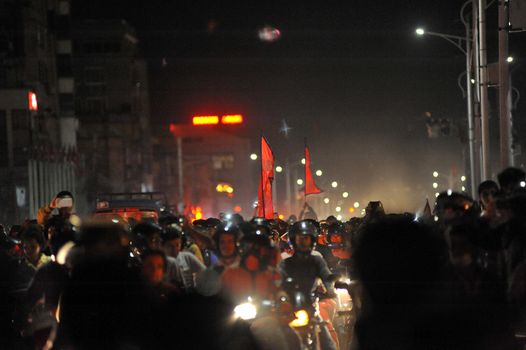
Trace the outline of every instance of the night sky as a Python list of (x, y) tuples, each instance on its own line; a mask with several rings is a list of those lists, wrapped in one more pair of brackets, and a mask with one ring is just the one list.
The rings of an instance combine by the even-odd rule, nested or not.
[[(142, 53), (150, 66), (150, 94), (153, 123), (189, 122), (192, 115), (199, 113), (243, 113), (247, 123), (234, 131), (252, 138), (257, 149), (257, 136), (262, 132), (273, 147), (279, 164), (287, 157), (298, 161), (302, 155), (303, 138), (307, 137), (315, 167), (324, 169), (329, 178), (341, 182), (356, 200), (381, 199), (390, 210), (414, 210), (425, 202), (425, 197), (433, 194), (431, 173), (434, 169), (447, 174), (453, 167), (463, 174), (462, 146), (458, 136), (427, 139), (424, 112), (462, 124), (465, 123), (465, 102), (456, 80), (465, 69), (464, 55), (452, 45), (437, 37), (417, 37), (413, 32), (418, 25), (435, 32), (464, 35), (464, 28), (458, 16), (463, 1), (263, 1), (257, 2), (180, 0), (126, 1), (117, 0), (107, 1), (92, 0), (73, 3), (76, 18), (124, 18), (137, 30)], [(274, 26), (281, 31), (282, 39), (271, 43), (259, 41), (256, 31), (264, 25)], [(514, 83), (525, 96), (524, 68), (517, 56), (512, 70)], [(496, 57), (496, 30), (489, 34), (489, 62)], [(510, 51), (516, 50), (525, 39), (522, 33), (511, 38)], [(287, 139), (279, 130), (283, 119), (292, 129)], [(497, 7), (493, 4), (488, 13), (490, 26), (495, 22)], [(519, 112), (524, 109), (525, 97), (519, 102)]]

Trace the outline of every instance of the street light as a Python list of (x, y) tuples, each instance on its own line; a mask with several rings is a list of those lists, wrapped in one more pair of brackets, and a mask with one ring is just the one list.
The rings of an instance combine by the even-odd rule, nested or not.
[(512, 63), (514, 60), (515, 59), (511, 56), (508, 56), (506, 60), (508, 63)]
[(276, 172), (280, 173), (284, 170), (283, 169), (281, 166), (277, 166), (275, 170), (276, 170)]
[(347, 192), (343, 192), (342, 195), (343, 198), (348, 198), (349, 197), (349, 193)]
[(461, 176), (461, 181), (464, 182), (466, 181), (466, 176), (462, 175), (464, 176)]
[(326, 198), (323, 199), (325, 200), (323, 200), (325, 204), (327, 204), (331, 201), (330, 200), (327, 196)]
[(341, 208), (342, 207), (338, 206), (335, 208), (336, 212), (339, 212), (337, 213), (341, 212)]
[(335, 188), (338, 186), (338, 183), (335, 181), (334, 180), (331, 184), (332, 187)]
[(440, 174), (436, 171), (433, 172), (433, 177), (437, 178), (439, 175)]
[(301, 164), (305, 165), (306, 161), (305, 158), (302, 158), (301, 160)]
[(323, 173), (322, 170), (318, 170), (320, 169), (316, 170), (315, 174), (318, 176), (322, 176)]
[(301, 185), (299, 186), (303, 185), (303, 180), (301, 179), (297, 179), (296, 183), (298, 184), (296, 185)]
[(438, 188), (438, 183), (435, 182), (432, 184), (433, 188), (436, 188), (434, 189)]
[[(469, 37), (470, 27), (466, 21), (462, 18), (463, 23), (465, 24), (466, 32), (466, 37), (426, 31), (422, 28), (417, 28), (415, 32), (419, 36), (429, 35), (439, 37), (447, 41), (456, 47), (465, 55), (466, 61), (466, 95), (468, 126), (468, 135), (471, 181), (471, 188), (472, 196), (474, 197), (478, 178), (475, 165), (476, 158), (475, 133), (475, 123), (473, 113), (472, 81), (471, 76), (471, 42)], [(488, 168), (488, 161), (489, 149), (487, 144), (486, 133), (487, 123), (483, 119), (482, 123), (482, 160), (484, 169)], [(471, 2), (466, 0), (461, 12), (463, 13), (464, 8)], [(482, 119), (488, 118), (482, 114)], [(465, 48), (460, 44), (465, 43)], [(437, 177), (434, 172), (434, 177)]]
[(359, 208), (360, 204), (359, 202), (355, 202), (354, 205), (355, 208)]
[(258, 158), (257, 154), (253, 153), (250, 155), (250, 159), (253, 160), (257, 160)]

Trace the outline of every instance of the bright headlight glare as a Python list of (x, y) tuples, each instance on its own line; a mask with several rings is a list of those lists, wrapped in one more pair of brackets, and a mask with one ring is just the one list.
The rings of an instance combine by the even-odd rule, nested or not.
[(245, 303), (237, 305), (234, 309), (234, 312), (237, 317), (242, 319), (245, 320), (250, 320), (255, 318), (257, 314), (257, 311), (255, 306), (251, 303)]
[(296, 319), (290, 322), (288, 326), (295, 327), (302, 327), (308, 325), (309, 321), (309, 317), (307, 311), (303, 310), (295, 311), (295, 315)]

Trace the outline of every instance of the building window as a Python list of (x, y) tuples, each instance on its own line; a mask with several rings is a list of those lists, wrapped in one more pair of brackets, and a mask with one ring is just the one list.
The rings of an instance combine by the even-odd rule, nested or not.
[(212, 156), (213, 170), (218, 170), (233, 169), (234, 165), (234, 156), (231, 154), (227, 154), (225, 155), (216, 155)]
[(86, 106), (85, 104), (87, 114), (103, 114), (105, 110), (105, 104), (103, 100), (101, 99), (89, 98), (91, 99), (86, 99)]
[(12, 125), (13, 131), (20, 130), (28, 130), (29, 128), (29, 123), (28, 114), (27, 110), (21, 109), (14, 109), (11, 111), (12, 121)]

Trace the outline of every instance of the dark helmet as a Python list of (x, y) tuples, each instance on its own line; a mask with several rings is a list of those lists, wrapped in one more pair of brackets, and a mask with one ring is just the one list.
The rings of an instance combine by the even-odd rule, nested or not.
[(288, 233), (290, 241), (294, 248), (296, 247), (295, 238), (298, 235), (303, 235), (307, 236), (307, 235), (312, 237), (312, 244), (314, 248), (317, 238), (319, 234), (319, 228), (314, 224), (313, 220), (306, 219), (308, 220), (302, 220), (297, 222), (293, 224)]
[(338, 248), (350, 248), (350, 233), (346, 231), (344, 225), (339, 223), (332, 223), (328, 228), (327, 236), (328, 246), (333, 249)]
[(144, 222), (144, 221), (135, 225), (133, 229), (132, 230), (132, 234), (136, 236), (147, 237), (157, 233), (161, 236), (162, 230), (161, 226), (151, 222)]
[(436, 200), (433, 214), (435, 215), (446, 224), (452, 223), (459, 219), (472, 216), (477, 217), (477, 209), (474, 205), (474, 201), (467, 195), (449, 190), (444, 192), (440, 193)]

